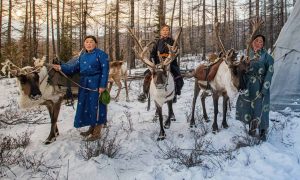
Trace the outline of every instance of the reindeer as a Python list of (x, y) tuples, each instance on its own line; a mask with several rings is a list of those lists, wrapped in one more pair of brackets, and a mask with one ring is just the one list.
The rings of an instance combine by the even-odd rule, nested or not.
[[(176, 55), (174, 56), (170, 55), (176, 53), (177, 49), (176, 45), (181, 32), (181, 28), (178, 32), (172, 46), (168, 45), (168, 48), (170, 52), (168, 57), (164, 60), (160, 59), (160, 63), (156, 65), (151, 61), (145, 57), (145, 53), (149, 50), (149, 47), (153, 42), (148, 43), (144, 48), (138, 40), (136, 36), (131, 29), (128, 29), (131, 35), (137, 43), (139, 48), (135, 48), (134, 50), (136, 54), (142, 62), (146, 64), (150, 68), (152, 75), (152, 79), (150, 85), (150, 95), (153, 99), (155, 103), (156, 107), (156, 113), (158, 114), (160, 126), (160, 132), (157, 140), (164, 140), (166, 136), (164, 129), (170, 128), (171, 120), (176, 121), (172, 105), (175, 92), (175, 86), (174, 79), (170, 71), (170, 63), (175, 59)], [(164, 125), (163, 124), (162, 107), (165, 102), (168, 106), (168, 117)], [(141, 53), (136, 49), (141, 49), (142, 51)]]
[[(245, 58), (242, 55), (239, 61), (237, 59), (237, 54), (232, 48), (226, 52), (224, 47), (220, 39), (219, 34), (219, 23), (215, 23), (215, 30), (218, 42), (218, 44), (221, 48), (222, 52), (217, 62), (219, 62), (219, 67), (217, 67), (215, 73), (211, 72), (207, 73), (208, 75), (208, 78), (203, 77), (203, 64), (197, 67), (194, 73), (195, 81), (194, 94), (192, 106), (192, 114), (190, 123), (190, 127), (195, 127), (195, 122), (194, 115), (196, 100), (201, 89), (205, 92), (210, 89), (212, 93), (214, 109), (214, 121), (212, 125), (212, 132), (215, 133), (218, 131), (217, 117), (218, 113), (218, 102), (219, 96), (223, 96), (223, 119), (222, 124), (223, 128), (229, 128), (226, 120), (227, 106), (228, 100), (233, 98), (238, 92), (238, 90), (245, 88), (242, 82), (242, 75), (248, 70), (249, 66), (249, 58)], [(208, 93), (204, 93), (201, 97), (201, 101), (203, 112), (203, 116), (206, 122), (208, 122), (208, 118), (205, 105), (205, 99)], [(253, 21), (253, 32), (251, 36), (253, 36), (258, 29), (261, 24), (260, 21)], [(217, 64), (212, 64), (210, 68), (214, 68)], [(247, 50), (247, 57), (249, 57), (249, 53)], [(209, 78), (209, 77), (212, 73), (213, 75)], [(248, 48), (250, 45), (248, 43)]]
[(116, 83), (118, 87), (118, 91), (116, 97), (114, 98), (116, 102), (117, 100), (118, 102), (120, 92), (122, 87), (121, 79), (122, 80), (123, 78), (126, 92), (126, 101), (129, 102), (128, 90), (127, 79), (128, 81), (127, 67), (127, 63), (124, 61), (112, 61), (114, 62), (110, 62), (109, 80), (109, 85), (108, 89), (110, 93), (112, 86), (114, 82)]
[[(49, 144), (56, 140), (56, 138), (59, 134), (57, 124), (57, 120), (62, 102), (64, 98), (65, 93), (63, 88), (59, 88), (57, 83), (49, 83), (52, 82), (49, 78), (50, 77), (58, 79), (64, 79), (60, 74), (52, 70), (52, 66), (49, 70), (45, 65), (46, 58), (44, 57), (41, 59), (34, 59), (34, 67), (30, 67), (18, 68), (11, 70), (12, 74), (17, 77), (17, 81), (20, 91), (19, 102), (20, 108), (29, 108), (41, 105), (45, 105), (48, 109), (51, 121), (51, 128), (48, 137), (44, 142), (44, 144)], [(54, 77), (58, 75), (59, 77)]]

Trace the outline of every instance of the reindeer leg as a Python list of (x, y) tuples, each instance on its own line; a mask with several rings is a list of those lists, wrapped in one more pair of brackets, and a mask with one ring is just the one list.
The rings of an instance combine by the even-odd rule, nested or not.
[(157, 122), (157, 121), (159, 118), (159, 113), (157, 108), (155, 114), (153, 118), (153, 122)]
[(56, 136), (60, 135), (59, 134), (58, 128), (57, 125), (57, 121), (61, 105), (62, 101), (62, 97), (61, 96), (57, 103), (55, 103), (51, 101), (46, 101), (44, 104), (47, 108), (48, 109), (51, 120), (51, 129), (48, 137), (44, 142), (44, 144), (48, 145), (56, 140)]
[(170, 127), (171, 121), (176, 121), (175, 116), (173, 111), (173, 107), (172, 106), (173, 102), (172, 101), (174, 100), (169, 101), (167, 102), (168, 106), (168, 117), (165, 123), (164, 127), (165, 129), (169, 129)]
[(215, 134), (218, 130), (217, 118), (218, 112), (218, 103), (219, 95), (217, 93), (213, 92), (213, 93), (212, 97), (213, 96), (214, 112), (214, 121), (212, 127), (212, 132)]
[(160, 107), (160, 106), (156, 104), (156, 107), (158, 112), (159, 118), (160, 128), (160, 132), (158, 137), (157, 140), (158, 141), (164, 140), (166, 136), (163, 125), (163, 120), (162, 111), (162, 107)]
[(126, 79), (125, 77), (124, 82), (126, 93), (126, 101), (129, 102), (129, 96), (128, 91), (127, 78)]
[(122, 87), (122, 84), (120, 80), (118, 81), (116, 81), (117, 87), (118, 85), (118, 91), (116, 96), (115, 99), (116, 103), (119, 99), (119, 95)]
[(190, 128), (196, 127), (195, 122), (194, 116), (195, 108), (196, 101), (200, 91), (200, 87), (198, 86), (197, 79), (195, 79), (194, 91), (194, 95), (192, 105), (192, 111), (190, 123)]
[(47, 145), (55, 141), (56, 140), (55, 136), (56, 137), (55, 133), (56, 131), (56, 124), (57, 118), (55, 121), (54, 114), (54, 103), (51, 101), (46, 101), (45, 104), (48, 110), (50, 117), (51, 121), (51, 125), (50, 132), (47, 139), (43, 143)]
[(110, 92), (113, 84), (113, 81), (109, 81), (108, 91)]
[(201, 95), (201, 101), (203, 112), (203, 117), (205, 121), (205, 122), (209, 122), (208, 115), (207, 114), (205, 100), (208, 94), (206, 94), (208, 93), (204, 91)]
[(226, 95), (224, 95), (223, 98), (223, 116), (222, 127), (226, 129), (229, 127), (226, 120), (227, 110), (228, 106), (227, 108), (227, 103), (229, 99), (230, 98)]

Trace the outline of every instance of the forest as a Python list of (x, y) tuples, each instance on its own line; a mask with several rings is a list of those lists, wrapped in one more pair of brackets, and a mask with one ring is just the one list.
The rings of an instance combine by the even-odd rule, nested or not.
[(79, 52), (83, 45), (83, 38), (87, 35), (95, 35), (99, 41), (98, 46), (109, 54), (111, 60), (125, 60), (129, 62), (131, 68), (135, 68), (134, 53), (132, 49), (134, 43), (126, 28), (133, 28), (142, 42), (146, 43), (158, 37), (158, 29), (163, 24), (169, 24), (174, 33), (179, 27), (183, 27), (183, 33), (180, 39), (180, 57), (190, 54), (200, 55), (203, 60), (207, 53), (219, 51), (213, 33), (213, 23), (217, 21), (221, 23), (221, 38), (224, 43), (225, 49), (245, 49), (248, 35), (251, 31), (251, 25), (250, 20), (255, 17), (261, 18), (265, 23), (259, 32), (267, 36), (266, 49), (272, 48), (296, 0), (246, 0), (242, 1), (232, 0), (130, 0), (7, 0), (0, 0), (0, 9), (1, 13), (0, 22), (0, 62), (9, 59), (19, 66), (30, 65), (33, 57), (39, 57), (46, 56), (48, 61), (56, 57), (64, 61), (68, 60), (74, 55)]

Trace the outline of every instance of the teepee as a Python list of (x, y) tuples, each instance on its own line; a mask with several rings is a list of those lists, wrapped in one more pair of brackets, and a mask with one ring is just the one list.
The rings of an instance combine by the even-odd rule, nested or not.
[(295, 4), (292, 12), (284, 26), (281, 31), (277, 40), (275, 44), (274, 55), (273, 55), (275, 63), (274, 64), (274, 73), (270, 90), (271, 94), (271, 110), (282, 110), (289, 107), (293, 110), (300, 111), (300, 0), (298, 0)]

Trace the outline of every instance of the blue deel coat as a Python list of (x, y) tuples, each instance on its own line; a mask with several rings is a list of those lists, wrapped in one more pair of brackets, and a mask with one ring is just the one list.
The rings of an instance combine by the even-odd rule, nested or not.
[(250, 53), (250, 67), (249, 72), (245, 76), (246, 83), (247, 89), (244, 94), (240, 94), (237, 101), (236, 110), (236, 119), (248, 124), (254, 119), (258, 119), (260, 122), (259, 129), (267, 130), (269, 126), (269, 121), (270, 99), (270, 89), (271, 81), (274, 71), (273, 66), (274, 62), (273, 57), (269, 55), (265, 49), (261, 49), (260, 51), (255, 54), (252, 50)]
[(62, 64), (61, 69), (65, 74), (69, 74), (80, 73), (80, 86), (87, 88), (94, 90), (93, 91), (82, 88), (79, 88), (77, 108), (74, 123), (74, 127), (77, 128), (87, 126), (92, 126), (104, 124), (106, 121), (107, 110), (107, 106), (98, 101), (99, 94), (98, 89), (101, 88), (106, 88), (107, 86), (109, 70), (109, 64), (108, 55), (103, 51), (97, 48), (96, 48), (90, 52), (85, 52), (81, 53), (78, 59), (74, 63), (70, 64)]

